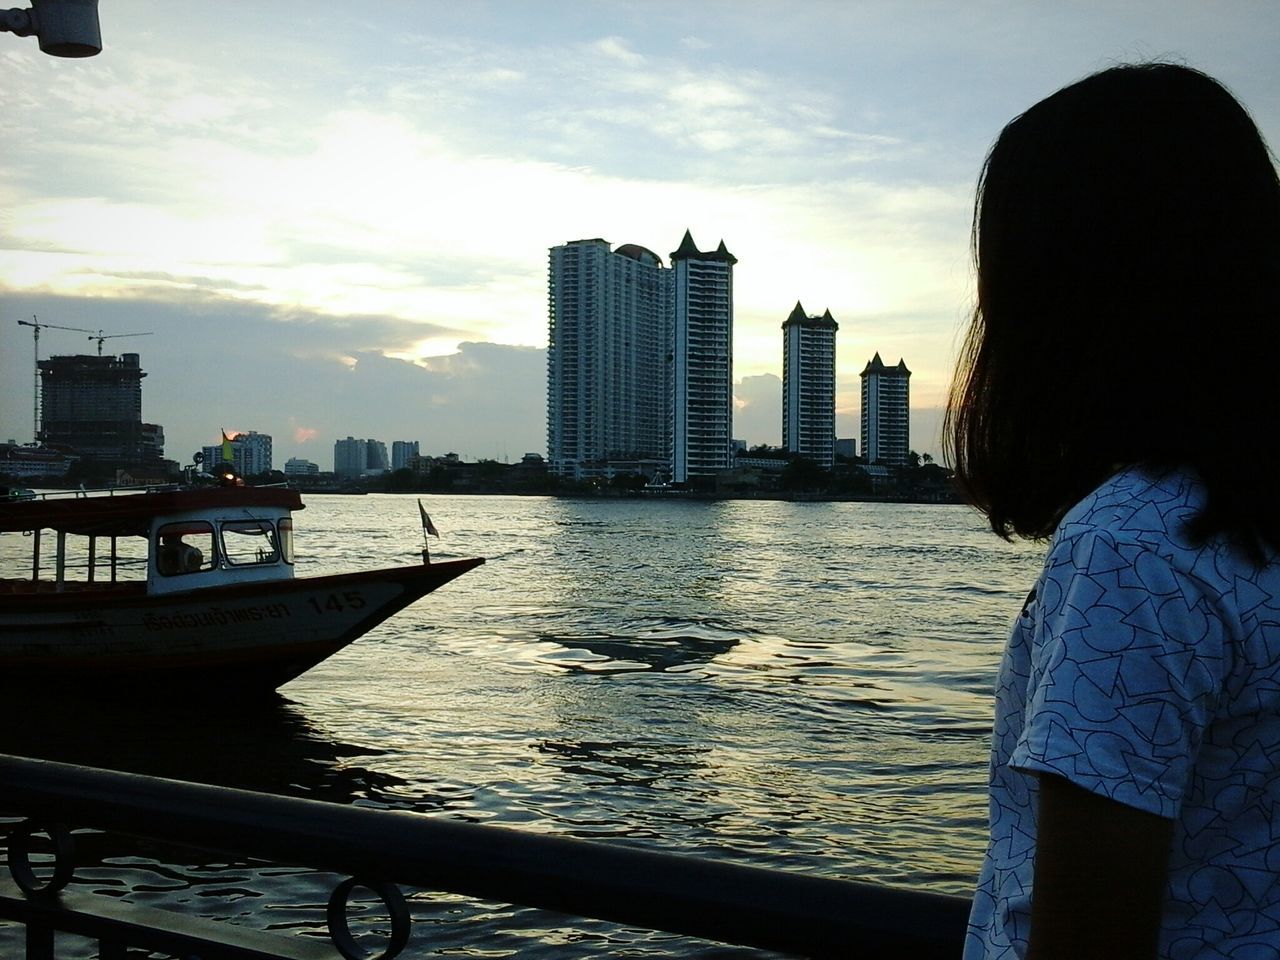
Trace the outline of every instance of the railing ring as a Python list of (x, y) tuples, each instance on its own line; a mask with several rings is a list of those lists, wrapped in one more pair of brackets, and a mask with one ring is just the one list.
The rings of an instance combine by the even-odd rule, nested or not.
[[(403, 895), (395, 884), (383, 882), (365, 881), (350, 877), (336, 887), (329, 899), (326, 915), (328, 929), (331, 939), (345, 960), (394, 960), (408, 943), (411, 920)], [(391, 933), (386, 948), (375, 957), (362, 950), (351, 934), (347, 911), (350, 894), (357, 887), (369, 890), (382, 900), (390, 920)]]
[[(75, 868), (75, 850), (72, 835), (64, 825), (54, 824), (44, 827), (29, 819), (17, 825), (10, 835), (8, 845), (10, 874), (21, 890), (28, 895), (50, 895), (63, 889), (72, 879)], [(47, 833), (53, 845), (54, 866), (53, 875), (46, 881), (41, 881), (36, 875), (30, 860), (32, 836), (40, 832)]]

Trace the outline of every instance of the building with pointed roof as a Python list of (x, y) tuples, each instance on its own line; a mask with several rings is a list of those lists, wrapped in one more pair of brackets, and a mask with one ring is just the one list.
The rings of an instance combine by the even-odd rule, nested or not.
[(672, 447), (672, 479), (679, 484), (698, 477), (710, 477), (732, 465), (733, 353), (733, 268), (737, 261), (721, 240), (715, 251), (699, 251), (688, 229), (678, 249), (671, 254), (674, 281)]
[(783, 325), (783, 446), (787, 451), (809, 459), (829, 470), (834, 466), (835, 444), (835, 342), (838, 325), (828, 309), (820, 316), (808, 316), (798, 301)]
[(868, 464), (906, 465), (910, 450), (909, 421), (909, 380), (911, 373), (902, 358), (895, 367), (886, 366), (877, 352), (861, 373), (861, 441), (863, 456)]

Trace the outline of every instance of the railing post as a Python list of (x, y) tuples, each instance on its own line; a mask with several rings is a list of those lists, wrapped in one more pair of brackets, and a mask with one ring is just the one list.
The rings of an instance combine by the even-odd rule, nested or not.
[(26, 960), (54, 960), (54, 929), (50, 925), (32, 919), (27, 922), (26, 929)]

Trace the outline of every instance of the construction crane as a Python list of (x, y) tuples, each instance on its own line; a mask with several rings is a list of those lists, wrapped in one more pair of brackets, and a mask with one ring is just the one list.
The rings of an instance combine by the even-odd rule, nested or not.
[(33, 321), (17, 320), (18, 324), (33, 327), (34, 355), (33, 409), (33, 442), (38, 443), (40, 439), (39, 420), (39, 351), (40, 330), (46, 328), (64, 330), (76, 332), (93, 333), (87, 329), (39, 322), (37, 317), (33, 314)]
[(88, 339), (97, 341), (98, 345), (98, 356), (101, 357), (103, 350), (103, 340), (110, 339), (125, 337), (152, 335), (152, 332), (131, 333), (111, 335), (105, 335), (100, 328), (95, 335), (91, 333)]

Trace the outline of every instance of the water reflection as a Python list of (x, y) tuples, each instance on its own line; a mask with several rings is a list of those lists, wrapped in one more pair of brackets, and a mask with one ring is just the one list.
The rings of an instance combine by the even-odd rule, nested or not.
[(585, 651), (595, 656), (599, 661), (562, 662), (558, 665), (570, 670), (622, 672), (639, 671), (663, 671), (711, 662), (717, 657), (727, 653), (740, 643), (740, 638), (710, 638), (690, 635), (652, 636), (623, 635), (588, 637), (543, 636), (541, 639), (571, 650)]
[(346, 743), (332, 736), (286, 698), (278, 695), (260, 701), (230, 704), (223, 710), (209, 701), (193, 706), (80, 702), (75, 705), (15, 697), (0, 705), (0, 753), (347, 804), (358, 801), (380, 806), (436, 811), (458, 801), (457, 793), (434, 794), (420, 781), (407, 790), (409, 782), (363, 762), (385, 755), (379, 748)]
[(659, 751), (653, 742), (624, 742), (577, 740), (544, 740), (538, 746), (539, 752), (559, 765), (563, 771), (588, 781), (609, 781), (623, 786), (653, 785), (660, 781), (686, 780), (702, 771), (712, 748), (706, 745), (688, 744), (674, 746), (667, 744)]

